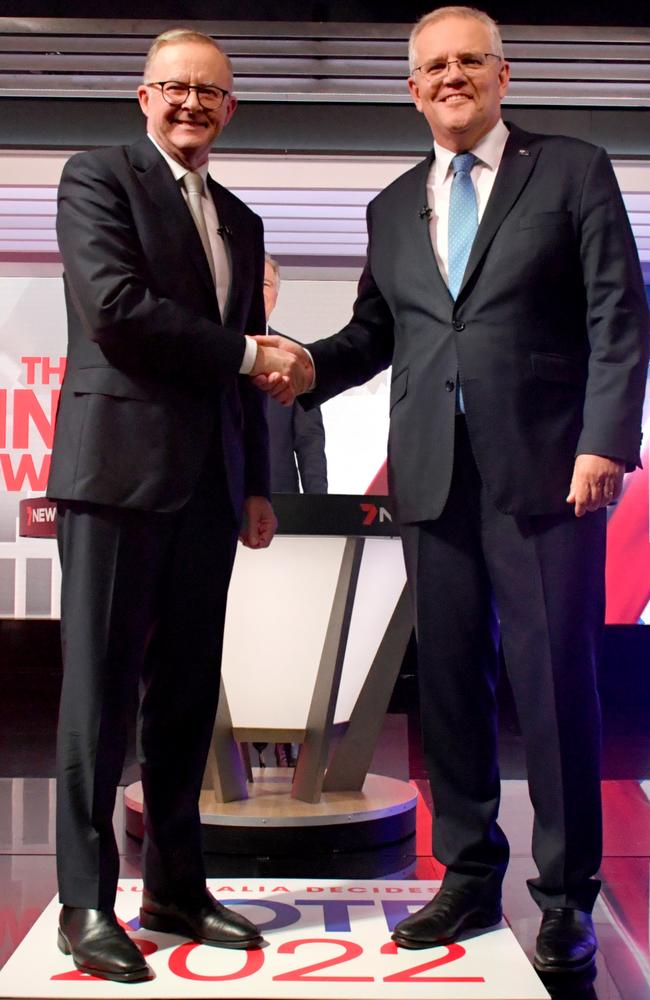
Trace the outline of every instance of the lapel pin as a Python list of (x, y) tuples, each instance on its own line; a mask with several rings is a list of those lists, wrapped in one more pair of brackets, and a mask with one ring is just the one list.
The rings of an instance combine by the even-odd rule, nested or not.
[(525, 148), (523, 148), (518, 150), (518, 154), (521, 156), (529, 156), (530, 154), (529, 150)]

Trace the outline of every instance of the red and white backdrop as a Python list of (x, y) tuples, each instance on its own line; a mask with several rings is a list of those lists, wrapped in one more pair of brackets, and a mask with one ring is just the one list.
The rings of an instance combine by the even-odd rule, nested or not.
[[(18, 506), (20, 499), (42, 495), (46, 486), (57, 400), (63, 375), (66, 336), (60, 260), (54, 231), (56, 187), (65, 154), (0, 153), (4, 183), (0, 187), (0, 617), (56, 617), (58, 613), (59, 575), (55, 544), (51, 539), (18, 537)], [(366, 242), (365, 206), (374, 193), (412, 164), (407, 158), (364, 159), (277, 157), (270, 160), (233, 156), (212, 163), (213, 173), (264, 217), (267, 249), (285, 263), (279, 300), (272, 326), (307, 343), (340, 328), (349, 317)], [(388, 372), (324, 405), (330, 493), (381, 493), (385, 487), (384, 463), (388, 420)], [(650, 621), (650, 505), (648, 484), (650, 401), (646, 407), (644, 469), (627, 476), (622, 500), (610, 513), (607, 574), (607, 619), (614, 624)], [(616, 168), (635, 233), (641, 258), (650, 277), (650, 165), (617, 164)]]

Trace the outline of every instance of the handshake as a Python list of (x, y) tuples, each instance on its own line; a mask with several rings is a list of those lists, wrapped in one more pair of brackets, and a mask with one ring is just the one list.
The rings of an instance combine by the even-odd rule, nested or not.
[(297, 396), (311, 388), (314, 381), (314, 368), (309, 354), (301, 345), (287, 338), (276, 335), (259, 335), (254, 338), (258, 345), (257, 356), (250, 375), (255, 385), (277, 401), (285, 405), (291, 405)]

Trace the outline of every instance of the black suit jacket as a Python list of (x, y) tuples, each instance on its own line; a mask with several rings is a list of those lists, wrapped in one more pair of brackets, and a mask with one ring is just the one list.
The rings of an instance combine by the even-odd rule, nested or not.
[(639, 462), (641, 412), (648, 354), (648, 312), (635, 244), (613, 171), (604, 150), (568, 137), (532, 135), (510, 125), (510, 133), (496, 180), (478, 230), (458, 298), (454, 303), (436, 265), (426, 217), (421, 214), (432, 156), (395, 181), (370, 204), (368, 212), (369, 250), (351, 323), (337, 335), (310, 346), (316, 365), (316, 391), (305, 398), (307, 407), (368, 378), (392, 362), (389, 481), (403, 523), (438, 518), (448, 495), (453, 461), (455, 380), (460, 373), (471, 445), (486, 489), (500, 510), (517, 514), (543, 514), (563, 511), (576, 453), (594, 453), (625, 460), (629, 469)]
[[(320, 407), (316, 406), (308, 412), (296, 403), (286, 407), (270, 399), (268, 414), (271, 464), (271, 486), (273, 492), (299, 493), (301, 485), (304, 493), (326, 494), (328, 489), (325, 447), (325, 432)], [(277, 334), (270, 327), (269, 334)]]
[(178, 184), (154, 144), (146, 137), (133, 145), (77, 154), (66, 163), (60, 184), (57, 232), (64, 265), (69, 338), (67, 367), (59, 406), (48, 491), (49, 496), (154, 511), (178, 510), (191, 495), (217, 427), (220, 434), (229, 494), (238, 517), (246, 495), (269, 495), (268, 437), (263, 394), (238, 373), (245, 347), (243, 333), (261, 333), (265, 327), (262, 293), (263, 235), (261, 220), (225, 188), (208, 179), (221, 225), (227, 227), (232, 279), (226, 317), (220, 318), (214, 286), (201, 241)]

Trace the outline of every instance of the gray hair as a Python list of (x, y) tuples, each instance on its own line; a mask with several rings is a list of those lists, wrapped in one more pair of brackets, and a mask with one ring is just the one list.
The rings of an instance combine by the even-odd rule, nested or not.
[(217, 42), (210, 36), (192, 29), (182, 28), (174, 28), (165, 31), (155, 38), (148, 51), (145, 62), (143, 76), (143, 81), (147, 81), (151, 65), (160, 49), (169, 44), (175, 44), (189, 42), (204, 44), (213, 47), (223, 58), (232, 77), (232, 65), (228, 56)]
[(279, 288), (281, 280), (280, 277), (280, 267), (279, 262), (275, 259), (269, 254), (265, 253), (264, 257), (265, 263), (269, 265), (272, 269), (275, 277), (276, 283), (276, 288)]
[(490, 33), (491, 43), (494, 54), (503, 59), (504, 55), (503, 45), (498, 26), (495, 20), (486, 13), (476, 8), (464, 6), (446, 6), (434, 10), (424, 15), (417, 21), (412, 30), (409, 39), (409, 67), (411, 73), (416, 67), (415, 43), (420, 33), (428, 24), (433, 23), (452, 17), (471, 19), (478, 21), (486, 26)]

